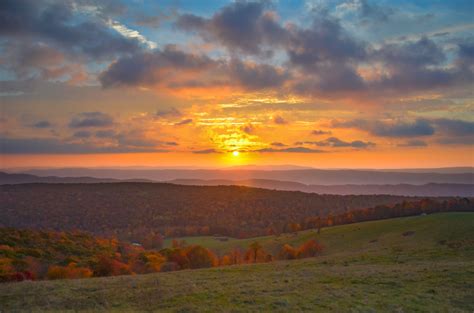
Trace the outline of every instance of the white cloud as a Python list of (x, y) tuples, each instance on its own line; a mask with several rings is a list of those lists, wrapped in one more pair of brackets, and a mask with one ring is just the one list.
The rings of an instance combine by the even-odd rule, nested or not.
[(124, 25), (116, 21), (110, 20), (108, 22), (107, 20), (107, 25), (115, 30), (123, 36), (129, 38), (135, 38), (139, 41), (147, 46), (151, 49), (155, 49), (158, 45), (154, 42), (149, 40), (138, 32), (138, 31), (131, 29)]

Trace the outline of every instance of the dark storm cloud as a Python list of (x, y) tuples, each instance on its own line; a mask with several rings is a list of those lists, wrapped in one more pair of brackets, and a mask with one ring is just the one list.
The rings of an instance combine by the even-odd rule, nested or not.
[[(2, 0), (0, 4), (0, 34), (12, 40), (25, 38), (47, 42), (63, 50), (73, 54), (79, 53), (96, 58), (112, 56), (124, 53), (132, 53), (140, 49), (140, 44), (137, 39), (124, 37), (108, 27), (98, 16), (77, 16), (78, 12), (74, 8), (82, 3), (87, 4), (87, 1), (53, 1), (19, 0)], [(98, 1), (95, 5), (101, 5)]]
[(79, 114), (71, 119), (69, 126), (71, 128), (77, 128), (98, 127), (108, 127), (113, 125), (114, 120), (110, 115), (100, 112), (85, 112)]

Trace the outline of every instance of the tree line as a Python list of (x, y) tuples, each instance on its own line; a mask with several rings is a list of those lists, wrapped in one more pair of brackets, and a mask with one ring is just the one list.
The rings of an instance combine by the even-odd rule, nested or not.
[(0, 282), (5, 282), (44, 279), (52, 280), (139, 274), (234, 265), (270, 262), (277, 260), (313, 257), (321, 253), (322, 247), (316, 240), (311, 239), (298, 247), (292, 247), (287, 244), (282, 246), (281, 251), (274, 256), (256, 241), (252, 243), (245, 249), (235, 248), (225, 254), (219, 256), (211, 250), (199, 245), (188, 245), (182, 241), (174, 240), (171, 247), (162, 249), (146, 249), (139, 245), (122, 242), (115, 239), (98, 238), (86, 233), (76, 232), (62, 232), (23, 230), (8, 228), (1, 228), (0, 233)]

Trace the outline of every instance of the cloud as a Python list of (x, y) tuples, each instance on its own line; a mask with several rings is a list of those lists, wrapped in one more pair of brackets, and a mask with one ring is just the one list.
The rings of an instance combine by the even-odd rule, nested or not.
[(174, 45), (168, 45), (162, 50), (156, 50), (152, 52), (144, 52), (121, 58), (109, 65), (109, 67), (99, 75), (99, 79), (103, 87), (106, 88), (123, 85), (128, 86), (152, 86), (161, 83), (170, 82), (170, 77), (179, 73), (195, 73), (216, 65), (214, 61), (207, 56), (188, 53), (178, 50)]
[(141, 129), (132, 129), (127, 131), (123, 131), (111, 137), (116, 140), (118, 145), (131, 148), (147, 148), (165, 147), (176, 146), (179, 144), (173, 141), (169, 141), (159, 140), (155, 138), (151, 138), (147, 135), (145, 131)]
[(229, 65), (229, 73), (231, 77), (235, 78), (240, 85), (250, 90), (259, 90), (267, 88), (275, 88), (281, 86), (289, 77), (288, 72), (266, 64), (246, 63), (240, 61), (234, 58)]
[(331, 63), (332, 67), (337, 67), (337, 63), (343, 64), (349, 61), (364, 60), (367, 55), (365, 44), (356, 40), (347, 34), (344, 29), (336, 19), (325, 16), (316, 16), (313, 21), (312, 25), (306, 29), (295, 27), (291, 29), (291, 33), (290, 40), (287, 47), (290, 61), (295, 65), (301, 66), (303, 69), (311, 72), (322, 64)]
[(100, 138), (113, 138), (117, 136), (116, 132), (113, 130), (100, 130), (95, 132), (95, 137)]
[(447, 137), (441, 138), (437, 140), (437, 143), (444, 145), (467, 145), (471, 146), (474, 145), (474, 136), (469, 136), (449, 137)]
[(347, 14), (356, 13), (357, 17), (361, 20), (361, 24), (367, 24), (371, 23), (375, 24), (387, 22), (395, 13), (394, 9), (390, 7), (378, 5), (377, 3), (372, 3), (366, 0), (353, 0), (344, 2), (336, 6), (336, 10), (337, 10), (339, 14)]
[(474, 122), (452, 119), (441, 118), (434, 120), (434, 123), (441, 133), (446, 135), (457, 136), (465, 136), (474, 135)]
[(333, 133), (330, 131), (318, 130), (314, 130), (310, 133), (313, 135), (329, 135)]
[(110, 115), (100, 112), (85, 112), (79, 114), (71, 119), (69, 126), (71, 128), (99, 127), (108, 127), (113, 125), (114, 120)]
[(174, 124), (176, 126), (186, 125), (191, 123), (194, 121), (191, 119), (185, 119), (181, 121)]
[(424, 37), (416, 41), (408, 41), (400, 43), (388, 43), (383, 45), (379, 48), (372, 51), (371, 58), (372, 62), (381, 62), (384, 68), (384, 72), (371, 79), (369, 83), (371, 90), (379, 90), (386, 93), (391, 92), (416, 92), (444, 88), (454, 86), (465, 86), (474, 81), (474, 74), (472, 70), (462, 65), (462, 52), (458, 51), (459, 54), (453, 63), (447, 63), (448, 58), (442, 47), (432, 40)]
[(409, 140), (403, 143), (397, 145), (400, 147), (426, 147), (427, 145), (427, 143), (426, 142), (421, 140), (413, 139), (414, 140)]
[(322, 150), (312, 149), (304, 147), (288, 147), (290, 148), (279, 149), (269, 148), (265, 148), (253, 151), (255, 152), (266, 153), (274, 153), (278, 152), (289, 153), (322, 153), (326, 152)]
[(280, 142), (273, 142), (269, 145), (277, 147), (283, 147), (287, 146), (287, 145)]
[(294, 144), (299, 145), (305, 145), (303, 144), (311, 145), (315, 145), (321, 147), (333, 147), (337, 148), (342, 147), (350, 147), (362, 149), (365, 148), (373, 147), (377, 144), (370, 142), (366, 142), (359, 140), (348, 142), (339, 139), (339, 138), (334, 137), (330, 137), (326, 139), (321, 141), (303, 141), (297, 142)]
[(0, 80), (0, 96), (16, 96), (24, 94), (24, 93), (35, 89), (35, 81), (32, 79), (25, 79), (23, 80)]
[(127, 38), (134, 39), (136, 39), (141, 43), (147, 46), (151, 49), (153, 49), (157, 48), (157, 44), (154, 42), (147, 39), (141, 34), (138, 31), (131, 29), (124, 25), (116, 21), (113, 21), (109, 20), (106, 24), (118, 32), (123, 36)]
[(435, 133), (435, 128), (432, 126), (430, 121), (425, 119), (417, 119), (413, 122), (397, 121), (389, 122), (373, 121), (358, 119), (354, 120), (344, 121), (343, 122), (335, 121), (331, 122), (333, 127), (348, 128), (356, 128), (367, 131), (373, 135), (381, 137), (407, 137), (430, 136)]
[(203, 150), (196, 150), (192, 151), (192, 153), (197, 154), (213, 154), (222, 153), (220, 152), (215, 149), (205, 149)]
[[(371, 99), (391, 97), (400, 93), (414, 93), (427, 90), (467, 85), (474, 80), (474, 70), (468, 65), (472, 52), (469, 43), (458, 44), (449, 57), (441, 44), (425, 37), (397, 42), (389, 41), (376, 45), (359, 39), (347, 29), (343, 21), (325, 12), (313, 12), (313, 19), (307, 27), (289, 22), (284, 25), (266, 2), (237, 1), (225, 6), (207, 18), (187, 13), (177, 17), (176, 26), (181, 30), (198, 33), (202, 39), (216, 46), (216, 51), (221, 47), (228, 49), (227, 54), (216, 53), (202, 54), (185, 52), (171, 45), (159, 50), (145, 52), (138, 50), (119, 58), (100, 74), (99, 79), (103, 87), (132, 86), (153, 86), (173, 89), (180, 88), (210, 88), (221, 87), (240, 88), (251, 91), (268, 90), (278, 93), (283, 87), (286, 93), (319, 98), (366, 98), (370, 95)], [(361, 18), (379, 22), (388, 20), (394, 10), (363, 0), (344, 3), (356, 11)]]
[(429, 121), (422, 119), (418, 119), (411, 123), (407, 122), (390, 123), (386, 123), (376, 122), (371, 130), (371, 132), (375, 135), (383, 137), (410, 137), (425, 136), (429, 136), (433, 135), (435, 131), (433, 127)]
[(63, 141), (58, 139), (42, 138), (16, 138), (2, 137), (0, 140), (2, 153), (7, 154), (77, 154), (100, 153), (121, 153), (144, 152), (168, 152), (167, 150), (150, 147), (131, 147), (116, 145), (99, 145), (80, 143), (72, 143)]
[(273, 120), (274, 123), (280, 125), (287, 124), (287, 121), (282, 117), (278, 115), (275, 115), (272, 120)]
[[(454, 143), (459, 143), (470, 142), (469, 136), (474, 137), (474, 122), (455, 119), (439, 118), (441, 119), (417, 119), (413, 121), (404, 121), (400, 120), (392, 121), (374, 121), (359, 119), (343, 121), (332, 121), (331, 126), (338, 128), (357, 128), (368, 132), (375, 136), (383, 137), (404, 138), (438, 135), (438, 143), (447, 144), (451, 141)], [(412, 140), (400, 146), (407, 146), (410, 144), (419, 145), (423, 145), (422, 140)]]
[[(63, 1), (12, 0), (3, 0), (0, 5), (0, 34), (11, 40), (26, 38), (47, 43), (71, 54), (82, 54), (96, 59), (105, 57), (114, 56), (124, 53), (130, 53), (140, 50), (140, 41), (135, 38), (128, 38), (118, 33), (105, 24), (103, 19), (98, 14), (82, 14), (81, 9), (77, 10), (79, 2)], [(96, 2), (96, 9), (105, 14), (105, 8), (99, 8), (100, 2)]]
[(33, 124), (32, 127), (41, 129), (45, 128), (49, 128), (53, 126), (52, 125), (49, 121), (45, 120), (41, 120), (43, 121), (39, 121)]
[(265, 6), (264, 2), (236, 1), (220, 9), (209, 19), (190, 14), (185, 14), (180, 16), (177, 21), (177, 27), (188, 32), (196, 32), (200, 34), (205, 41), (216, 41), (228, 48), (230, 50), (235, 50), (251, 54), (263, 54), (262, 45), (271, 45), (284, 39), (286, 35), (286, 31), (278, 24), (275, 14), (271, 12), (265, 12)]
[(182, 113), (177, 109), (173, 107), (165, 110), (158, 110), (155, 115), (157, 118), (172, 117), (178, 117), (182, 116)]
[(239, 128), (243, 131), (243, 132), (247, 134), (251, 134), (255, 132), (256, 128), (255, 126), (249, 123), (249, 124), (244, 125)]
[(420, 40), (413, 42), (399, 43), (393, 44), (389, 43), (384, 45), (379, 49), (374, 52), (373, 57), (382, 61), (393, 68), (402, 67), (402, 70), (430, 65), (436, 65), (445, 61), (446, 57), (442, 49), (433, 41), (427, 38), (421, 38)]
[(88, 138), (92, 136), (92, 133), (88, 131), (82, 130), (84, 131), (78, 131), (73, 134), (73, 137), (78, 138)]

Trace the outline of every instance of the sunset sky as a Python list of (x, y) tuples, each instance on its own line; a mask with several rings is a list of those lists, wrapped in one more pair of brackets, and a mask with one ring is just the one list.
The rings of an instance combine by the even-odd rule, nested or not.
[(380, 168), (474, 166), (474, 4), (473, 0), (459, 1), (280, 0), (270, 1), (154, 1), (140, 0), (118, 1), (80, 0), (49, 1), (1, 0), (0, 5), (0, 167), (133, 166), (179, 166), (216, 167), (250, 164), (291, 164), (327, 168)]

